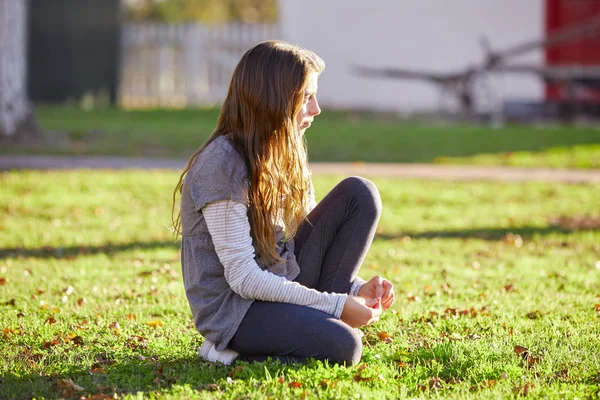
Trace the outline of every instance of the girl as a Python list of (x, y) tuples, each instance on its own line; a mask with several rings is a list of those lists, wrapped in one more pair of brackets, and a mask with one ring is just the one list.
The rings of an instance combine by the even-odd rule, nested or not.
[(324, 69), (324, 61), (311, 51), (280, 41), (268, 41), (259, 44), (245, 53), (236, 67), (214, 132), (188, 161), (173, 195), (173, 214), (177, 192), (181, 193), (180, 213), (172, 222), (176, 233), (182, 235), (181, 261), (185, 288), (197, 330), (205, 337), (199, 353), (204, 359), (231, 364), (234, 360), (263, 361), (270, 357), (285, 362), (296, 362), (311, 358), (351, 364), (360, 361), (362, 348), (360, 331), (354, 329), (378, 320), (381, 310), (389, 308), (395, 300), (392, 284), (378, 276), (366, 283), (356, 276), (373, 238), (381, 209), (381, 201), (374, 183), (358, 177), (347, 178), (337, 185), (319, 204), (315, 204), (303, 134), (320, 112), (316, 97), (319, 75)]

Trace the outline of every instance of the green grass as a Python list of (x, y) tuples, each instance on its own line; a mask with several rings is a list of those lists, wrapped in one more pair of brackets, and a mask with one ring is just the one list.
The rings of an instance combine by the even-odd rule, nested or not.
[[(556, 125), (535, 126), (513, 125), (498, 129), (477, 125), (432, 124), (400, 121), (388, 116), (329, 111), (325, 109), (307, 132), (309, 151), (312, 161), (416, 162), (454, 163), (488, 165), (541, 166), (585, 168), (600, 168), (600, 126), (575, 127)], [(46, 131), (63, 133), (50, 139), (48, 143), (20, 145), (5, 143), (0, 147), (0, 152), (11, 153), (97, 154), (140, 156), (187, 157), (198, 147), (214, 129), (218, 113), (218, 109), (128, 111), (113, 109), (86, 111), (74, 108), (39, 106), (37, 112), (41, 125)]]
[[(376, 179), (385, 205), (377, 236), (360, 275), (366, 278), (379, 273), (394, 282), (398, 301), (377, 324), (364, 328), (364, 352), (361, 364), (354, 367), (331, 367), (317, 361), (291, 367), (270, 363), (226, 367), (203, 362), (196, 355), (203, 338), (194, 330), (181, 279), (178, 245), (168, 231), (171, 191), (177, 177), (173, 172), (3, 172), (0, 177), (0, 399), (82, 398), (115, 394), (120, 398), (355, 398), (502, 398), (524, 393), (546, 398), (594, 398), (600, 394), (600, 219), (598, 186), (534, 183), (450, 182)], [(317, 194), (323, 195), (340, 177), (314, 177)], [(516, 354), (515, 346), (528, 347), (531, 359)]]

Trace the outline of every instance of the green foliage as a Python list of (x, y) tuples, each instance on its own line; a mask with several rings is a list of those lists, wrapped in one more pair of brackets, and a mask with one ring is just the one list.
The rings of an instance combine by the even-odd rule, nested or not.
[[(380, 116), (329, 111), (325, 110), (306, 133), (311, 161), (417, 162), (433, 162), (443, 164), (458, 164), (568, 167), (579, 168), (600, 168), (600, 130), (597, 126), (575, 127), (557, 125), (547, 126), (529, 126), (513, 125), (500, 129), (474, 125), (439, 125), (401, 121)], [(11, 152), (69, 154), (94, 154), (140, 156), (187, 157), (205, 140), (215, 127), (219, 109), (205, 109), (129, 111), (114, 109), (99, 109), (88, 111), (72, 108), (38, 106), (37, 111), (41, 126), (50, 132), (46, 143), (37, 144), (1, 143), (0, 153)]]
[(169, 23), (176, 23), (190, 21), (217, 23), (232, 21), (255, 22), (272, 22), (278, 19), (277, 0), (130, 0), (125, 2), (128, 19), (135, 21), (157, 21)]
[[(68, 172), (5, 172), (0, 175), (0, 324), (0, 399), (57, 398), (113, 398), (224, 398), (274, 399), (285, 398), (508, 398), (519, 394), (547, 398), (596, 398), (600, 392), (600, 313), (600, 219), (597, 186), (538, 183), (462, 182), (374, 179), (381, 192), (384, 208), (377, 235), (360, 274), (364, 279), (379, 273), (394, 282), (398, 301), (377, 324), (364, 328), (364, 352), (361, 364), (352, 367), (330, 366), (315, 361), (290, 367), (273, 362), (224, 366), (200, 361), (196, 352), (203, 339), (194, 329), (181, 280), (178, 243), (169, 232), (171, 192), (177, 179), (177, 173), (156, 171), (74, 171)], [(316, 176), (316, 195), (322, 195), (342, 177)]]

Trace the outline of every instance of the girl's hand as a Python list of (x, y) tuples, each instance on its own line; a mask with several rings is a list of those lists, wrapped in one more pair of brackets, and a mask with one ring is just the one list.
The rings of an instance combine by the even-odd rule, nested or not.
[(377, 299), (366, 299), (362, 297), (348, 295), (340, 319), (353, 328), (358, 328), (369, 324), (378, 321), (381, 313), (381, 309), (376, 307), (377, 303)]
[(361, 287), (358, 292), (358, 296), (368, 299), (377, 299), (379, 303), (375, 306), (387, 309), (395, 302), (395, 296), (393, 286), (390, 282), (380, 276), (375, 276)]

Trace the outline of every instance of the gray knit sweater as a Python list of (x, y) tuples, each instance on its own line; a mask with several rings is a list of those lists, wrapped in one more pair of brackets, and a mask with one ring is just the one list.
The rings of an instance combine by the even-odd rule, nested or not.
[(254, 252), (247, 215), (247, 170), (241, 157), (226, 137), (219, 137), (205, 148), (192, 165), (184, 181), (181, 204), (182, 240), (181, 260), (185, 290), (194, 318), (195, 326), (203, 336), (217, 344), (217, 349), (222, 350), (232, 338), (250, 306), (254, 300), (285, 302), (313, 307), (339, 318), (346, 299), (345, 294), (319, 292), (292, 281), (298, 274), (300, 270), (295, 257), (293, 240), (283, 241), (285, 235), (281, 227), (277, 232), (277, 250), (283, 261), (266, 269)]

